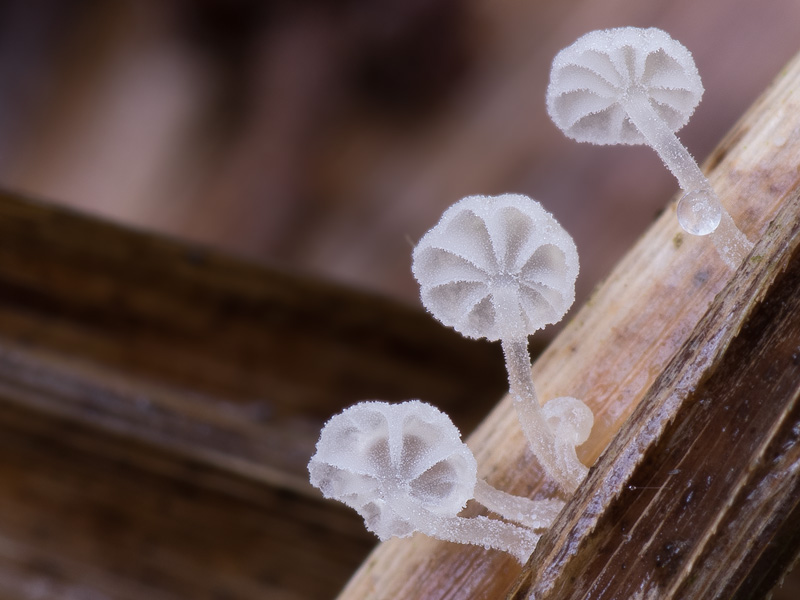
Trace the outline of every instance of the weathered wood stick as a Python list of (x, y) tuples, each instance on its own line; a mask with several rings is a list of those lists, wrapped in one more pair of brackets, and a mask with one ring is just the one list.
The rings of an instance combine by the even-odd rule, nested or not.
[[(583, 399), (595, 411), (596, 421), (592, 435), (578, 455), (592, 466), (677, 354), (686, 352), (688, 340), (724, 339), (724, 331), (697, 331), (698, 325), (717, 295), (735, 276), (750, 284), (754, 275), (770, 267), (770, 257), (754, 253), (735, 275), (720, 262), (709, 239), (685, 236), (677, 226), (674, 201), (533, 366), (541, 401), (565, 394)], [(793, 209), (800, 184), (800, 60), (796, 57), (723, 141), (707, 163), (711, 181), (729, 212), (752, 242), (761, 239), (783, 204)], [(341, 594), (341, 600), (404, 598), (494, 598), (507, 596), (520, 572), (513, 559), (478, 548), (460, 547), (417, 536), (407, 540), (392, 540), (378, 547)], [(513, 493), (539, 497), (554, 493), (553, 487), (545, 483), (538, 466), (525, 449), (525, 445), (508, 398), (499, 405), (469, 440), (484, 474), (493, 485)], [(590, 523), (612, 523), (616, 496), (599, 494), (599, 476), (591, 474), (531, 561), (530, 570), (516, 587), (518, 598), (539, 585), (555, 598), (572, 584), (563, 562), (554, 559), (584, 552), (591, 540), (579, 537), (595, 530), (592, 525), (571, 533), (579, 503), (592, 503)], [(781, 439), (779, 430), (793, 418), (788, 393), (785, 406), (773, 415), (774, 432), (766, 425), (752, 433), (754, 447)], [(792, 252), (780, 249), (780, 236), (791, 236), (797, 215), (787, 212), (772, 230), (773, 249), (787, 262)], [(772, 513), (769, 524), (797, 522), (793, 507), (782, 501), (758, 508)], [(720, 506), (720, 513), (699, 510), (697, 527), (711, 532), (712, 518), (734, 518)], [(790, 280), (773, 284), (772, 276), (763, 276), (758, 293), (776, 292)], [(658, 582), (659, 590), (676, 585), (691, 598), (691, 580)], [(711, 449), (725, 437), (721, 434), (687, 441)], [(732, 571), (756, 559), (744, 550), (729, 567)], [(682, 567), (684, 558), (676, 562), (670, 547), (660, 553), (661, 561)], [(763, 467), (752, 454), (740, 457), (742, 468)], [(649, 487), (648, 479), (626, 483), (623, 476), (619, 486)], [(770, 571), (757, 590), (774, 580), (774, 572)], [(635, 464), (646, 447), (639, 447), (630, 460)], [(719, 502), (749, 502), (737, 495)], [(658, 525), (663, 516), (647, 513)], [(639, 420), (643, 436), (648, 424)], [(676, 492), (679, 501), (688, 491)], [(762, 456), (772, 456), (766, 446)], [(758, 481), (769, 481), (766, 472)], [(622, 451), (616, 445), (608, 453)], [(639, 473), (631, 464), (630, 474)], [(603, 464), (616, 458), (608, 455)], [(785, 556), (776, 565), (785, 565)]]
[(511, 598), (561, 599), (670, 598), (760, 598), (766, 596), (800, 550), (800, 250), (800, 189), (784, 206), (747, 261), (721, 293), (592, 470), (589, 477), (533, 554)]

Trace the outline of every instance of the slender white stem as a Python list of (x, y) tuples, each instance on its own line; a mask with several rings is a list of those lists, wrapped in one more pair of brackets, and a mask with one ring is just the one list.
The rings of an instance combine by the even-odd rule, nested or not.
[(512, 554), (521, 564), (525, 564), (541, 536), (528, 529), (511, 524), (481, 516), (470, 518), (441, 516), (430, 514), (417, 514), (415, 523), (419, 531), (431, 537), (451, 542), (472, 544), (503, 551)]
[(702, 192), (706, 200), (707, 211), (719, 213), (720, 217), (713, 239), (719, 254), (730, 268), (736, 268), (750, 251), (753, 246), (735, 224), (730, 215), (721, 204), (716, 193), (694, 159), (675, 134), (654, 111), (647, 96), (642, 93), (630, 93), (624, 104), (629, 119), (633, 123), (677, 179), (682, 190), (687, 194)]
[(710, 184), (695, 160), (673, 132), (653, 109), (648, 98), (645, 94), (630, 93), (624, 104), (629, 119), (633, 123), (676, 178), (681, 188), (686, 192), (694, 190), (707, 189), (711, 191), (715, 200), (719, 202)]
[(540, 500), (532, 500), (528, 498), (512, 495), (495, 488), (482, 479), (478, 479), (474, 491), (475, 500), (502, 517), (516, 522), (532, 529), (544, 529), (549, 527), (564, 505), (563, 501), (554, 499)]
[(736, 226), (732, 218), (727, 212), (723, 211), (722, 217), (719, 225), (715, 233), (711, 238), (719, 255), (729, 268), (736, 269), (749, 254), (753, 247), (753, 245), (741, 231)]
[(548, 475), (552, 478), (567, 492), (573, 492), (585, 477), (589, 469), (578, 461), (574, 452), (565, 452), (562, 444), (558, 443), (546, 422), (534, 388), (531, 372), (531, 364), (527, 338), (517, 339), (501, 340), (508, 373), (510, 390), (519, 421), (534, 454)]
[(511, 338), (517, 336), (527, 329), (520, 304), (519, 293), (515, 286), (507, 286), (498, 284), (493, 286), (492, 293), (493, 304), (495, 309), (497, 322), (500, 328), (500, 335), (501, 339)]

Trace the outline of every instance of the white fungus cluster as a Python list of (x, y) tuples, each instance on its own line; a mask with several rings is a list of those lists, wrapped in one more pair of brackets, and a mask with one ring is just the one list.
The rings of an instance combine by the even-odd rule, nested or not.
[(412, 270), (420, 285), (422, 303), (437, 319), (468, 337), (492, 340), (524, 338), (545, 326), (559, 321), (574, 301), (574, 287), (578, 272), (578, 255), (572, 239), (540, 204), (523, 195), (507, 194), (496, 197), (472, 196), (464, 198), (446, 210), (438, 224), (421, 239), (413, 253)]
[[(547, 472), (566, 490), (573, 491), (588, 470), (576, 459), (575, 446), (586, 440), (592, 425), (592, 410), (575, 398), (557, 398), (541, 408), (533, 387), (527, 335), (562, 318), (574, 300), (574, 286), (578, 271), (578, 254), (572, 239), (540, 204), (525, 196), (509, 194), (496, 197), (468, 196), (449, 208), (435, 227), (425, 235), (413, 253), (413, 272), (420, 282), (423, 304), (441, 321), (468, 336), (501, 339), (509, 372), (510, 388), (521, 423), (533, 451)], [(322, 430), (315, 453), (308, 464), (310, 480), (326, 497), (340, 500), (361, 514), (368, 529), (380, 538), (405, 537), (417, 531), (440, 539), (504, 550), (524, 563), (540, 537), (537, 531), (549, 526), (564, 504), (559, 500), (532, 500), (499, 491), (477, 477), (476, 461), (448, 416), (429, 405), (416, 400), (395, 404), (364, 401), (331, 418)], [(471, 498), (512, 523), (484, 517), (464, 518), (457, 516)]]
[[(528, 444), (547, 474), (566, 492), (574, 491), (589, 471), (577, 458), (576, 447), (588, 440), (594, 421), (592, 410), (576, 397), (557, 397), (540, 406), (531, 375), (528, 335), (561, 319), (574, 301), (574, 287), (579, 268), (574, 240), (539, 203), (523, 195), (508, 194), (496, 197), (470, 196), (451, 206), (414, 249), (412, 270), (420, 285), (422, 303), (437, 319), (468, 337), (502, 341), (511, 397)], [(327, 421), (308, 467), (311, 481), (326, 497), (340, 500), (363, 515), (367, 527), (381, 539), (407, 536), (417, 531), (448, 541), (476, 544), (509, 552), (524, 563), (539, 540), (538, 530), (548, 527), (564, 504), (558, 500), (532, 500), (507, 494), (477, 477), (477, 462), (448, 416), (428, 404), (415, 400), (397, 404), (363, 401)], [(704, 91), (690, 52), (661, 30), (630, 27), (591, 32), (555, 56), (546, 101), (551, 118), (572, 139), (599, 144), (648, 144), (656, 150), (686, 193), (678, 208), (679, 221), (687, 231), (701, 236), (720, 228), (713, 241), (727, 264), (735, 268), (751, 246), (718, 201), (707, 179), (674, 133), (688, 121)], [(506, 520), (457, 516), (471, 498)]]

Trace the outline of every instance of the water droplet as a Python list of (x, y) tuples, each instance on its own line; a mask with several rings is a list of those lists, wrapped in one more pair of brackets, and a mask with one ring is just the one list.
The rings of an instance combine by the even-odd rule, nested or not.
[(697, 189), (686, 193), (678, 202), (677, 215), (681, 227), (690, 234), (701, 236), (709, 234), (716, 230), (720, 222), (722, 215), (721, 207), (711, 191), (704, 189)]

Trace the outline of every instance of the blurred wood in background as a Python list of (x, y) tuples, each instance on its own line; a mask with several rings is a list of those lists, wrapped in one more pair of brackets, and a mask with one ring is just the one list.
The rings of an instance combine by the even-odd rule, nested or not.
[(436, 221), (444, 208), (466, 194), (525, 192), (543, 202), (576, 238), (583, 259), (578, 298), (584, 297), (654, 216), (677, 185), (648, 148), (601, 148), (568, 141), (549, 121), (543, 104), (550, 63), (556, 52), (590, 29), (622, 25), (659, 26), (684, 43), (694, 54), (707, 91), (693, 119), (680, 135), (692, 152), (703, 158), (795, 51), (800, 4), (787, 0), (757, 4), (744, 0), (550, 2), (424, 0), (259, 2), (251, 0), (190, 2), (58, 0), (8, 0), (0, 6), (0, 182), (3, 186), (263, 259), (291, 269), (329, 277), (414, 303), (418, 292), (409, 272), (411, 244)]

